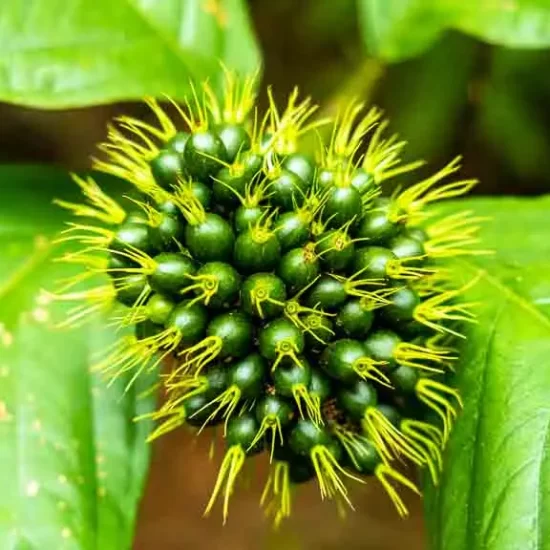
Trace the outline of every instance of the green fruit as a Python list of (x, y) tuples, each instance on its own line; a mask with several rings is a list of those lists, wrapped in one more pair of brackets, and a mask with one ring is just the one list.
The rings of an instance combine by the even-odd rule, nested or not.
[(321, 357), (320, 363), (323, 369), (329, 376), (346, 384), (353, 383), (358, 379), (358, 375), (355, 369), (359, 362), (369, 357), (362, 343), (356, 340), (348, 339), (342, 339), (333, 342), (327, 346)]
[(272, 321), (260, 331), (259, 338), (259, 346), (262, 356), (271, 361), (276, 360), (281, 352), (281, 348), (291, 350), (299, 355), (304, 349), (304, 338), (302, 333), (292, 322), (285, 318), (280, 318)]
[(311, 381), (312, 369), (308, 362), (302, 356), (300, 359), (300, 366), (296, 363), (292, 362), (283, 363), (272, 373), (272, 377), (275, 389), (277, 393), (285, 397), (293, 397), (294, 388), (299, 385), (307, 388)]
[(357, 189), (361, 195), (364, 195), (375, 188), (376, 184), (372, 175), (362, 168), (359, 168), (353, 173), (351, 181), (351, 185)]
[(203, 207), (207, 210), (210, 208), (212, 200), (212, 192), (210, 188), (205, 184), (198, 181), (194, 181), (190, 183), (191, 193)]
[(146, 307), (147, 317), (154, 323), (160, 325), (164, 325), (173, 310), (175, 306), (175, 302), (170, 298), (162, 294), (156, 293), (148, 300)]
[(320, 308), (328, 312), (337, 311), (340, 307), (347, 299), (347, 294), (343, 283), (328, 275), (323, 275), (313, 286), (307, 298), (307, 306), (314, 308)]
[(234, 250), (234, 260), (237, 267), (244, 272), (249, 273), (272, 270), (278, 263), (280, 256), (280, 245), (274, 233), (266, 231), (254, 229), (250, 229), (239, 234), (236, 240)]
[(177, 152), (169, 150), (162, 150), (150, 163), (151, 172), (157, 184), (165, 189), (169, 189), (178, 183), (178, 179), (182, 174), (182, 162), (181, 157)]
[(186, 347), (191, 346), (199, 342), (205, 336), (208, 319), (208, 314), (206, 308), (199, 304), (192, 304), (191, 306), (187, 300), (178, 304), (172, 311), (166, 323), (166, 328), (173, 328), (177, 330), (180, 337), (180, 347)]
[(191, 283), (191, 278), (196, 272), (196, 263), (189, 257), (180, 253), (170, 253), (166, 252), (158, 255), (152, 259), (155, 261), (156, 267), (153, 273), (149, 275), (149, 283), (152, 289), (160, 293), (177, 294)]
[(361, 217), (362, 207), (362, 200), (359, 192), (355, 187), (350, 186), (346, 187), (333, 187), (328, 193), (328, 198), (323, 209), (322, 216), (327, 225), (332, 228), (340, 228), (349, 222), (357, 223)]
[(156, 251), (156, 244), (152, 230), (149, 226), (142, 223), (133, 223), (129, 222), (123, 224), (116, 230), (109, 246), (110, 250), (117, 252), (127, 252), (132, 249), (136, 249), (150, 255)]
[(318, 426), (310, 420), (300, 419), (291, 431), (289, 436), (288, 443), (292, 452), (300, 456), (309, 456), (311, 452), (316, 446), (329, 444), (331, 440), (329, 433), (323, 428)]
[(377, 404), (377, 393), (373, 386), (364, 380), (357, 380), (348, 387), (342, 388), (337, 392), (337, 400), (338, 404), (347, 414), (352, 419), (359, 422), (364, 416), (367, 409)]
[(228, 368), (228, 386), (235, 386), (240, 390), (242, 399), (254, 399), (259, 397), (262, 392), (267, 374), (267, 366), (265, 361), (258, 353), (253, 353), (236, 362), (231, 364)]
[(222, 167), (213, 179), (213, 183), (212, 190), (215, 203), (218, 205), (230, 208), (234, 208), (240, 204), (240, 197), (244, 197), (246, 185), (249, 182), (243, 174), (236, 175), (232, 173), (231, 168)]
[(186, 143), (190, 135), (188, 132), (180, 131), (175, 134), (166, 144), (166, 149), (177, 152), (183, 160), (183, 155)]
[(185, 234), (185, 223), (173, 216), (167, 214), (163, 214), (160, 223), (156, 229), (156, 236), (159, 242), (159, 248), (165, 251), (175, 252), (176, 251), (181, 250)]
[(285, 212), (275, 221), (274, 231), (281, 246), (281, 250), (285, 252), (293, 248), (299, 247), (305, 244), (308, 240), (310, 235), (309, 224), (299, 212)]
[(231, 259), (235, 240), (234, 234), (231, 225), (223, 218), (217, 214), (207, 213), (204, 220), (200, 223), (194, 225), (189, 223), (185, 230), (185, 242), (187, 247), (195, 259), (202, 262), (217, 261), (227, 261)]
[(129, 307), (132, 307), (147, 289), (147, 276), (140, 274), (130, 274), (113, 280), (118, 302)]
[(278, 276), (284, 281), (291, 293), (301, 290), (312, 282), (316, 278), (319, 273), (320, 268), (318, 259), (315, 253), (311, 247), (307, 245), (305, 247), (292, 249), (283, 256), (279, 263), (277, 271)]
[(283, 211), (290, 211), (302, 205), (306, 196), (307, 184), (296, 174), (288, 170), (282, 170), (280, 175), (269, 183), (268, 194), (271, 205), (279, 208)]
[(375, 360), (387, 362), (388, 364), (386, 368), (390, 368), (395, 366), (394, 352), (395, 352), (397, 345), (401, 343), (401, 338), (395, 333), (389, 330), (377, 330), (369, 335), (363, 343), (368, 352)]
[(425, 249), (422, 242), (412, 237), (405, 235), (400, 235), (395, 237), (388, 243), (388, 247), (398, 259), (419, 258), (425, 255)]
[(421, 301), (418, 293), (408, 286), (403, 286), (397, 290), (388, 297), (391, 303), (380, 310), (381, 316), (391, 324), (397, 327), (414, 319), (414, 311)]
[(266, 211), (260, 206), (247, 206), (241, 205), (236, 209), (234, 217), (234, 225), (236, 233), (241, 233), (251, 229), (260, 222)]
[(192, 134), (188, 139), (186, 143), (183, 155), (186, 171), (191, 177), (207, 183), (220, 169), (223, 163), (227, 163), (228, 159), (227, 152), (223, 142), (214, 132), (208, 131), (200, 131)]
[(244, 282), (241, 289), (241, 307), (247, 313), (265, 319), (270, 319), (276, 317), (282, 313), (287, 296), (286, 289), (284, 282), (274, 275), (267, 273), (257, 273), (247, 278)]
[(219, 358), (234, 357), (243, 357), (249, 353), (252, 347), (253, 335), (253, 326), (248, 316), (239, 312), (231, 312), (219, 315), (210, 322), (207, 329), (207, 336), (221, 338), (222, 346), (218, 356)]
[(333, 329), (333, 325), (330, 319), (320, 313), (309, 313), (308, 315), (302, 318), (304, 325), (308, 329), (304, 331), (304, 336), (307, 350), (314, 353), (320, 353), (324, 348), (327, 343), (331, 341), (334, 335)]
[(238, 154), (249, 150), (251, 145), (251, 140), (249, 135), (245, 128), (240, 124), (233, 124), (227, 123), (216, 127), (217, 134), (223, 143), (225, 147), (227, 158), (227, 162), (231, 164), (234, 162)]
[(378, 465), (382, 462), (381, 458), (372, 442), (365, 438), (358, 438), (354, 443), (352, 453), (353, 451), (353, 459), (351, 460), (349, 465), (360, 473), (367, 475), (373, 475)]
[(390, 262), (397, 260), (397, 258), (393, 252), (385, 248), (372, 246), (358, 249), (355, 255), (353, 266), (354, 273), (360, 272), (360, 279), (379, 279), (383, 280), (388, 278), (388, 266)]
[(343, 305), (338, 314), (336, 321), (336, 325), (338, 332), (349, 338), (361, 339), (366, 337), (372, 327), (374, 320), (374, 312), (360, 299), (352, 299)]
[(227, 366), (216, 363), (206, 367), (201, 373), (201, 377), (205, 383), (205, 389), (202, 393), (210, 399), (214, 399), (226, 390), (228, 386), (229, 375)]
[(389, 213), (387, 208), (381, 208), (375, 209), (363, 215), (358, 225), (356, 232), (356, 237), (362, 239), (370, 245), (384, 245), (399, 232), (399, 226), (391, 221), (389, 217)]
[(307, 155), (299, 153), (294, 153), (287, 156), (282, 163), (283, 168), (295, 174), (301, 178), (309, 188), (312, 184), (314, 179), (316, 167), (312, 158)]
[(396, 390), (406, 394), (414, 394), (418, 380), (419, 380), (418, 369), (406, 366), (398, 366), (390, 375), (390, 379)]
[(350, 265), (354, 258), (355, 248), (353, 241), (346, 232), (339, 230), (333, 230), (321, 234), (317, 239), (316, 246), (316, 250), (320, 258), (321, 263), (327, 270), (337, 272), (345, 270)]
[(311, 374), (311, 380), (308, 388), (308, 392), (313, 396), (318, 398), (321, 403), (328, 399), (332, 394), (332, 384), (330, 379), (317, 369), (313, 368)]
[(272, 423), (278, 422), (280, 426), (284, 428), (290, 424), (294, 416), (294, 409), (288, 402), (277, 395), (270, 395), (268, 394), (257, 403), (255, 410), (256, 419), (261, 423), (265, 419), (271, 420)]
[(251, 448), (259, 428), (259, 425), (255, 417), (250, 413), (245, 413), (230, 418), (227, 425), (226, 440), (227, 447), (240, 446), (249, 456), (260, 452), (263, 448), (263, 440), (259, 440)]
[(185, 413), (185, 419), (187, 424), (199, 428), (203, 426), (213, 426), (222, 422), (223, 417), (221, 412), (210, 418), (215, 409), (215, 404), (211, 404), (211, 400), (204, 392), (190, 397), (183, 402), (183, 406)]
[(335, 184), (335, 180), (336, 180), (334, 172), (330, 170), (325, 169), (321, 169), (318, 173), (315, 182), (316, 187), (319, 191), (324, 192), (332, 188)]
[[(203, 265), (196, 273), (197, 277), (203, 277), (205, 282), (203, 286), (211, 286), (215, 293), (209, 294), (207, 306), (215, 309), (230, 306), (238, 300), (240, 291), (241, 277), (237, 271), (229, 264), (221, 262), (210, 262)], [(195, 291), (199, 295), (204, 294), (204, 288), (200, 287)]]

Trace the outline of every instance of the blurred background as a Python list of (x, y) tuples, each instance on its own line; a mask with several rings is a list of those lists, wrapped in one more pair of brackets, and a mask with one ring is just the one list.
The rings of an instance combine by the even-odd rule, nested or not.
[[(550, 190), (550, 36), (550, 7), (547, 0), (465, 0), (461, 2), (446, 0), (249, 0), (246, 6), (263, 61), (262, 88), (272, 84), (276, 99), (282, 103), (295, 85), (321, 105), (320, 114), (333, 113), (352, 96), (381, 106), (392, 123), (391, 128), (409, 142), (407, 156), (426, 159), (432, 166), (439, 166), (458, 153), (464, 156), (464, 173), (481, 179), (476, 194), (542, 194)], [(222, 528), (218, 515), (206, 521), (200, 518), (212, 486), (220, 455), (212, 463), (206, 460), (210, 441), (195, 442), (182, 431), (166, 437), (154, 448), (153, 465), (140, 514), (135, 550), (175, 550), (198, 548), (236, 550), (314, 548), (320, 550), (341, 548), (383, 550), (424, 548), (421, 501), (408, 497), (411, 518), (400, 522), (388, 498), (373, 483), (356, 494), (357, 511), (342, 522), (331, 503), (320, 504), (315, 486), (306, 488), (296, 501), (294, 517), (288, 526), (274, 534), (260, 515), (257, 504), (261, 489), (254, 480), (234, 498), (228, 525)], [(74, 171), (88, 168), (97, 143), (105, 138), (107, 122), (118, 113), (143, 114), (143, 105), (133, 101), (113, 102), (110, 97), (78, 107), (74, 101), (58, 102), (54, 110), (15, 105), (32, 103), (26, 100), (0, 104), (0, 162), (52, 163)], [(215, 15), (221, 27), (241, 2), (210, 0), (202, 5), (203, 11)], [(245, 55), (245, 50), (233, 52), (234, 56)], [(159, 5), (178, 4), (159, 0)]]

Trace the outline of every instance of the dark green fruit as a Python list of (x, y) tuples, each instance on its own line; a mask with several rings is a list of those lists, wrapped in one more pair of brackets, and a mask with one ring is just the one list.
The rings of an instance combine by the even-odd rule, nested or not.
[(312, 247), (306, 245), (305, 247), (292, 249), (283, 256), (279, 263), (277, 271), (278, 276), (284, 281), (288, 289), (293, 293), (302, 289), (308, 285), (316, 278), (319, 273), (320, 268), (318, 259)]
[(146, 307), (148, 319), (157, 324), (164, 325), (173, 310), (175, 306), (175, 302), (171, 298), (159, 293), (155, 293), (148, 301)]
[(257, 316), (263, 319), (271, 319), (281, 314), (287, 297), (286, 288), (282, 280), (274, 275), (267, 273), (257, 273), (247, 278), (244, 282), (241, 289), (241, 306), (244, 311), (251, 315)]
[(388, 243), (388, 247), (395, 255), (398, 259), (416, 258), (420, 258), (425, 255), (425, 250), (422, 242), (412, 237), (404, 235), (400, 235), (395, 237)]
[(226, 440), (227, 447), (240, 446), (249, 455), (255, 454), (259, 452), (263, 449), (263, 441), (261, 439), (250, 448), (255, 438), (259, 428), (259, 424), (253, 414), (249, 413), (244, 413), (238, 416), (234, 416), (229, 420), (227, 425)]
[(193, 133), (188, 139), (183, 154), (186, 172), (192, 177), (204, 182), (208, 182), (211, 176), (214, 176), (220, 169), (223, 163), (227, 163), (228, 159), (226, 149), (222, 140), (214, 132), (206, 131)]
[(395, 366), (394, 352), (395, 352), (397, 345), (401, 343), (401, 338), (395, 333), (389, 330), (377, 330), (369, 335), (363, 343), (368, 352), (375, 360), (388, 362), (387, 369)]
[(310, 234), (308, 222), (300, 212), (284, 212), (277, 220), (274, 227), (274, 231), (281, 246), (282, 251), (285, 252), (293, 248), (299, 247), (303, 245), (308, 241)]
[(148, 225), (141, 223), (123, 223), (115, 232), (110, 244), (109, 248), (114, 251), (119, 252), (127, 252), (132, 249), (136, 249), (148, 254), (154, 253), (156, 249), (156, 243), (152, 234), (152, 230)]
[(198, 181), (194, 181), (190, 183), (191, 193), (205, 209), (209, 209), (212, 201), (212, 192), (209, 187), (205, 184)]
[(178, 132), (167, 142), (166, 147), (169, 150), (177, 152), (183, 160), (183, 155), (186, 143), (190, 135), (189, 133), (182, 131)]
[(397, 409), (397, 408), (393, 406), (386, 403), (379, 403), (376, 408), (394, 427), (399, 428), (402, 419), (401, 415)]
[(242, 399), (253, 399), (259, 397), (263, 389), (268, 369), (265, 361), (258, 353), (253, 353), (236, 362), (231, 364), (228, 368), (228, 386), (236, 386), (240, 390)]
[(180, 336), (180, 347), (186, 347), (195, 344), (201, 340), (205, 336), (208, 319), (208, 313), (205, 307), (199, 304), (195, 304), (189, 305), (189, 302), (185, 301), (178, 304), (173, 310), (166, 323), (166, 328), (175, 328)]
[(374, 445), (367, 439), (363, 437), (356, 440), (352, 448), (353, 458), (350, 462), (350, 466), (359, 472), (365, 475), (373, 475), (377, 467), (381, 463), (381, 459)]
[(317, 369), (313, 368), (311, 374), (311, 380), (308, 388), (308, 392), (313, 396), (318, 398), (321, 404), (332, 395), (332, 384), (330, 379)]
[(414, 394), (419, 377), (418, 374), (418, 370), (414, 368), (406, 366), (399, 366), (391, 373), (390, 378), (392, 383), (397, 390), (406, 394)]
[(245, 128), (240, 124), (231, 124), (227, 123), (217, 127), (216, 131), (219, 137), (224, 144), (227, 156), (227, 162), (231, 164), (234, 162), (238, 154), (249, 150), (251, 145), (251, 140), (249, 135)]
[[(210, 262), (203, 265), (197, 272), (197, 276), (206, 278), (203, 283), (205, 287), (210, 286), (215, 293), (209, 296), (207, 306), (210, 308), (217, 308), (228, 307), (238, 300), (240, 289), (241, 277), (237, 271), (229, 264), (221, 262)], [(195, 291), (200, 295), (204, 293), (204, 288), (200, 288)]]
[(332, 188), (335, 184), (335, 175), (333, 171), (325, 169), (321, 169), (318, 173), (315, 182), (316, 188), (322, 192), (326, 192), (328, 189)]
[(114, 280), (114, 286), (116, 293), (117, 301), (131, 308), (147, 289), (147, 276), (140, 274), (130, 274)]
[(349, 339), (342, 339), (333, 342), (327, 346), (321, 357), (320, 363), (325, 372), (330, 376), (335, 379), (345, 383), (353, 383), (358, 377), (356, 370), (357, 366), (368, 357), (365, 349), (360, 341)]
[(176, 202), (170, 200), (166, 200), (156, 205), (157, 210), (162, 213), (168, 215), (177, 219), (184, 223), (185, 221), (183, 217), (180, 209)]
[(371, 211), (364, 215), (360, 221), (356, 233), (357, 238), (365, 239), (364, 242), (370, 245), (384, 245), (399, 232), (399, 226), (390, 220), (387, 208), (379, 208)]
[(278, 263), (280, 256), (280, 245), (274, 233), (262, 229), (254, 228), (239, 234), (236, 240), (234, 250), (234, 260), (237, 267), (244, 272), (249, 273), (272, 270)]
[(331, 438), (329, 434), (325, 429), (318, 426), (310, 420), (300, 419), (291, 431), (289, 436), (288, 443), (292, 451), (300, 456), (309, 456), (312, 450), (319, 445), (326, 445), (331, 442)]
[(336, 321), (336, 327), (340, 333), (350, 338), (362, 339), (366, 337), (372, 326), (374, 319), (374, 312), (360, 299), (352, 299), (343, 305), (338, 314)]
[(207, 336), (215, 336), (221, 338), (222, 346), (218, 356), (219, 358), (232, 357), (243, 357), (249, 353), (252, 347), (253, 333), (253, 326), (248, 316), (239, 312), (232, 312), (219, 315), (212, 320), (208, 326), (207, 331)]
[(152, 289), (160, 293), (177, 294), (183, 289), (191, 283), (190, 277), (196, 273), (196, 263), (189, 257), (180, 253), (167, 253), (159, 254), (153, 258), (156, 264), (155, 271), (149, 275), (149, 283)]
[(320, 308), (325, 311), (330, 312), (338, 310), (341, 305), (347, 300), (347, 294), (343, 283), (328, 275), (324, 275), (314, 284), (307, 298), (307, 306), (314, 308)]
[(339, 389), (337, 396), (338, 405), (348, 414), (351, 419), (359, 421), (363, 418), (367, 409), (377, 404), (377, 393), (373, 386), (364, 380), (357, 380), (351, 386)]
[(303, 204), (306, 195), (307, 185), (298, 175), (288, 170), (282, 170), (279, 176), (270, 182), (268, 189), (269, 200), (272, 205), (279, 208), (283, 211), (288, 211), (293, 210)]
[(164, 330), (164, 326), (153, 323), (151, 320), (148, 319), (143, 321), (136, 323), (134, 330), (135, 335), (137, 340), (143, 340), (143, 339), (155, 336)]
[(178, 183), (178, 176), (182, 176), (182, 162), (181, 157), (177, 152), (169, 150), (162, 150), (150, 163), (151, 172), (157, 184), (165, 189), (169, 189)]
[(421, 243), (424, 243), (429, 240), (429, 237), (427, 233), (423, 229), (419, 228), (409, 228), (404, 231), (404, 235), (415, 239)]
[(237, 208), (234, 217), (234, 225), (236, 233), (240, 233), (252, 229), (261, 220), (265, 213), (265, 209), (260, 206), (246, 206), (242, 205)]
[(186, 423), (190, 425), (198, 428), (204, 425), (209, 426), (213, 426), (220, 423), (223, 419), (222, 414), (220, 413), (209, 419), (209, 418), (215, 409), (215, 404), (211, 404), (211, 400), (204, 392), (190, 397), (183, 402), (183, 406), (185, 414)]
[(351, 181), (351, 185), (357, 189), (361, 195), (365, 195), (368, 192), (372, 190), (376, 187), (373, 176), (362, 168), (358, 168), (353, 174)]
[(201, 262), (216, 261), (228, 261), (232, 257), (235, 238), (231, 225), (223, 218), (217, 214), (207, 213), (203, 222), (194, 225), (190, 224), (186, 226), (185, 235), (185, 239), (186, 245), (194, 258)]
[(159, 225), (156, 229), (156, 236), (159, 242), (159, 248), (165, 251), (176, 251), (180, 250), (184, 242), (185, 230), (185, 223), (173, 216), (167, 214), (163, 214)]
[(134, 261), (120, 254), (116, 253), (110, 253), (108, 257), (107, 272), (113, 279), (117, 279), (124, 275), (124, 274), (128, 274), (128, 268), (134, 268), (138, 265)]
[(308, 187), (312, 186), (315, 174), (315, 163), (312, 158), (307, 155), (299, 153), (294, 153), (287, 156), (282, 163), (283, 168), (295, 174), (301, 178)]
[(289, 463), (289, 479), (292, 484), (299, 484), (307, 482), (311, 480), (316, 476), (314, 468), (310, 460), (302, 457), (293, 457)]
[(254, 177), (258, 175), (262, 169), (264, 160), (262, 155), (258, 153), (252, 151), (248, 151), (240, 156), (240, 161), (244, 168), (244, 172), (246, 179), (250, 180)]
[(336, 272), (344, 270), (350, 265), (353, 260), (355, 251), (355, 246), (351, 238), (346, 232), (339, 230), (333, 230), (321, 234), (317, 239), (316, 250), (320, 258), (321, 263), (327, 270)]
[(380, 310), (381, 316), (387, 321), (393, 325), (401, 325), (414, 319), (414, 312), (416, 308), (420, 303), (420, 298), (417, 292), (408, 286), (404, 286), (399, 288), (392, 294), (388, 298), (391, 303)]
[(292, 351), (298, 354), (302, 352), (304, 348), (304, 338), (302, 332), (292, 322), (285, 318), (280, 318), (272, 321), (264, 328), (260, 331), (259, 338), (260, 353), (267, 359), (272, 361), (277, 359), (280, 354), (284, 351)]
[(222, 364), (215, 363), (215, 364), (207, 366), (203, 371), (201, 375), (205, 383), (205, 389), (202, 393), (210, 399), (214, 399), (217, 397), (228, 387), (229, 373), (227, 366)]
[(312, 370), (310, 365), (302, 356), (300, 359), (300, 366), (296, 363), (292, 362), (283, 363), (272, 373), (272, 377), (275, 389), (280, 395), (287, 397), (292, 397), (294, 388), (299, 385), (307, 388), (311, 382)]
[(230, 208), (234, 208), (240, 204), (240, 197), (244, 196), (246, 186), (248, 182), (243, 174), (233, 174), (230, 168), (222, 167), (213, 179), (213, 185), (212, 187), (214, 200), (216, 204)]
[(388, 279), (388, 267), (390, 262), (397, 260), (397, 257), (390, 250), (385, 248), (372, 246), (358, 249), (356, 253), (353, 266), (354, 273), (360, 272), (360, 279)]
[(327, 201), (325, 204), (322, 214), (323, 219), (330, 228), (340, 228), (350, 221), (358, 222), (361, 216), (362, 208), (362, 200), (359, 192), (355, 187), (349, 186), (347, 187), (333, 187), (329, 192)]
[(319, 313), (310, 313), (302, 318), (303, 323), (307, 330), (305, 330), (304, 335), (307, 350), (314, 353), (318, 353), (322, 351), (327, 343), (331, 341), (334, 335), (333, 325), (330, 319), (326, 316)]
[(277, 395), (270, 395), (268, 394), (258, 402), (255, 408), (255, 414), (257, 419), (260, 423), (265, 419), (271, 420), (274, 424), (277, 420), (282, 428), (289, 425), (294, 416), (294, 410), (288, 402)]

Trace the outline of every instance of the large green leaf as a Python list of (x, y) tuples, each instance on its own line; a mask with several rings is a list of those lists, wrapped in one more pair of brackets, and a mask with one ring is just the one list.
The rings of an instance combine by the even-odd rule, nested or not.
[(2, 196), (0, 203), (0, 246), (3, 250), (0, 265), (0, 482), (0, 548), (7, 550), (47, 549), (120, 550), (130, 547), (137, 508), (148, 466), (149, 451), (145, 441), (148, 425), (132, 421), (135, 415), (151, 409), (153, 397), (137, 399), (144, 386), (142, 382), (125, 394), (121, 385), (110, 386), (89, 371), (94, 356), (111, 343), (116, 335), (96, 325), (74, 330), (55, 329), (56, 322), (62, 319), (66, 308), (49, 303), (40, 291), (54, 287), (55, 280), (68, 274), (65, 266), (51, 260), (59, 251), (50, 238), (59, 227), (60, 210), (50, 203), (54, 195), (65, 195), (72, 185), (61, 171), (50, 168), (4, 168), (0, 169)]
[(540, 48), (550, 46), (550, 4), (545, 0), (384, 0), (358, 0), (360, 18), (365, 41), (371, 53), (389, 61), (396, 61), (417, 55), (426, 49), (447, 29), (455, 29), (475, 36), (492, 44), (514, 47)]
[(0, 100), (48, 108), (62, 108), (138, 98), (148, 95), (167, 94), (181, 99), (189, 90), (189, 79), (202, 80), (218, 75), (220, 62), (240, 72), (254, 71), (261, 61), (243, 0), (70, 0), (3, 0), (0, 4)]
[(479, 323), (468, 330), (457, 379), (466, 407), (457, 422), (447, 452), (442, 482), (438, 490), (428, 487), (426, 506), (432, 550), (546, 550), (550, 548), (550, 239), (550, 196), (539, 199), (503, 199), (467, 201), (461, 205), (493, 218), (483, 231), (484, 245), (495, 250), (495, 255), (456, 263), (457, 278), (466, 279), (478, 276), (480, 281), (468, 292), (468, 299), (480, 300)]

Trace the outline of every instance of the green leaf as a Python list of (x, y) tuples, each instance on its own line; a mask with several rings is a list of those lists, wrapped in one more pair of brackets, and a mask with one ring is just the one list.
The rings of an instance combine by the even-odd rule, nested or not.
[(550, 6), (546, 0), (452, 0), (443, 2), (439, 0), (358, 0), (360, 21), (362, 25), (364, 40), (371, 53), (388, 61), (396, 61), (420, 54), (430, 46), (444, 30), (453, 29), (470, 34), (492, 44), (510, 47), (541, 48), (550, 46)]
[(154, 398), (136, 398), (151, 381), (142, 381), (128, 392), (123, 392), (124, 381), (110, 386), (90, 372), (90, 367), (99, 352), (112, 343), (116, 335), (97, 324), (74, 330), (55, 328), (67, 309), (47, 301), (40, 289), (52, 289), (56, 280), (71, 273), (64, 265), (51, 261), (58, 253), (58, 247), (52, 243), (52, 236), (65, 214), (50, 203), (54, 195), (68, 197), (74, 187), (63, 172), (52, 168), (2, 167), (0, 173), (3, 199), (0, 203), (0, 240), (2, 252), (0, 267), (0, 465), (0, 548), (7, 550), (60, 548), (90, 550), (118, 550), (130, 548), (137, 508), (148, 467), (149, 450), (145, 440), (149, 425), (132, 421), (135, 416), (151, 409)]
[(197, 81), (215, 78), (220, 72), (220, 62), (244, 74), (257, 69), (261, 60), (243, 0), (73, 0), (68, 9), (66, 0), (3, 0), (0, 4), (0, 100), (48, 108), (65, 108), (166, 94), (181, 99), (188, 93), (190, 79)]
[(537, 199), (486, 199), (465, 201), (460, 205), (482, 216), (492, 216), (483, 232), (483, 246), (495, 250), (496, 254), (456, 262), (455, 274), (464, 281), (478, 276), (480, 281), (467, 293), (466, 300), (480, 301), (478, 322), (468, 330), (456, 379), (466, 405), (458, 419), (447, 450), (442, 481), (439, 488), (427, 487), (426, 508), (432, 550), (546, 550), (550, 548), (550, 242), (549, 197)]

